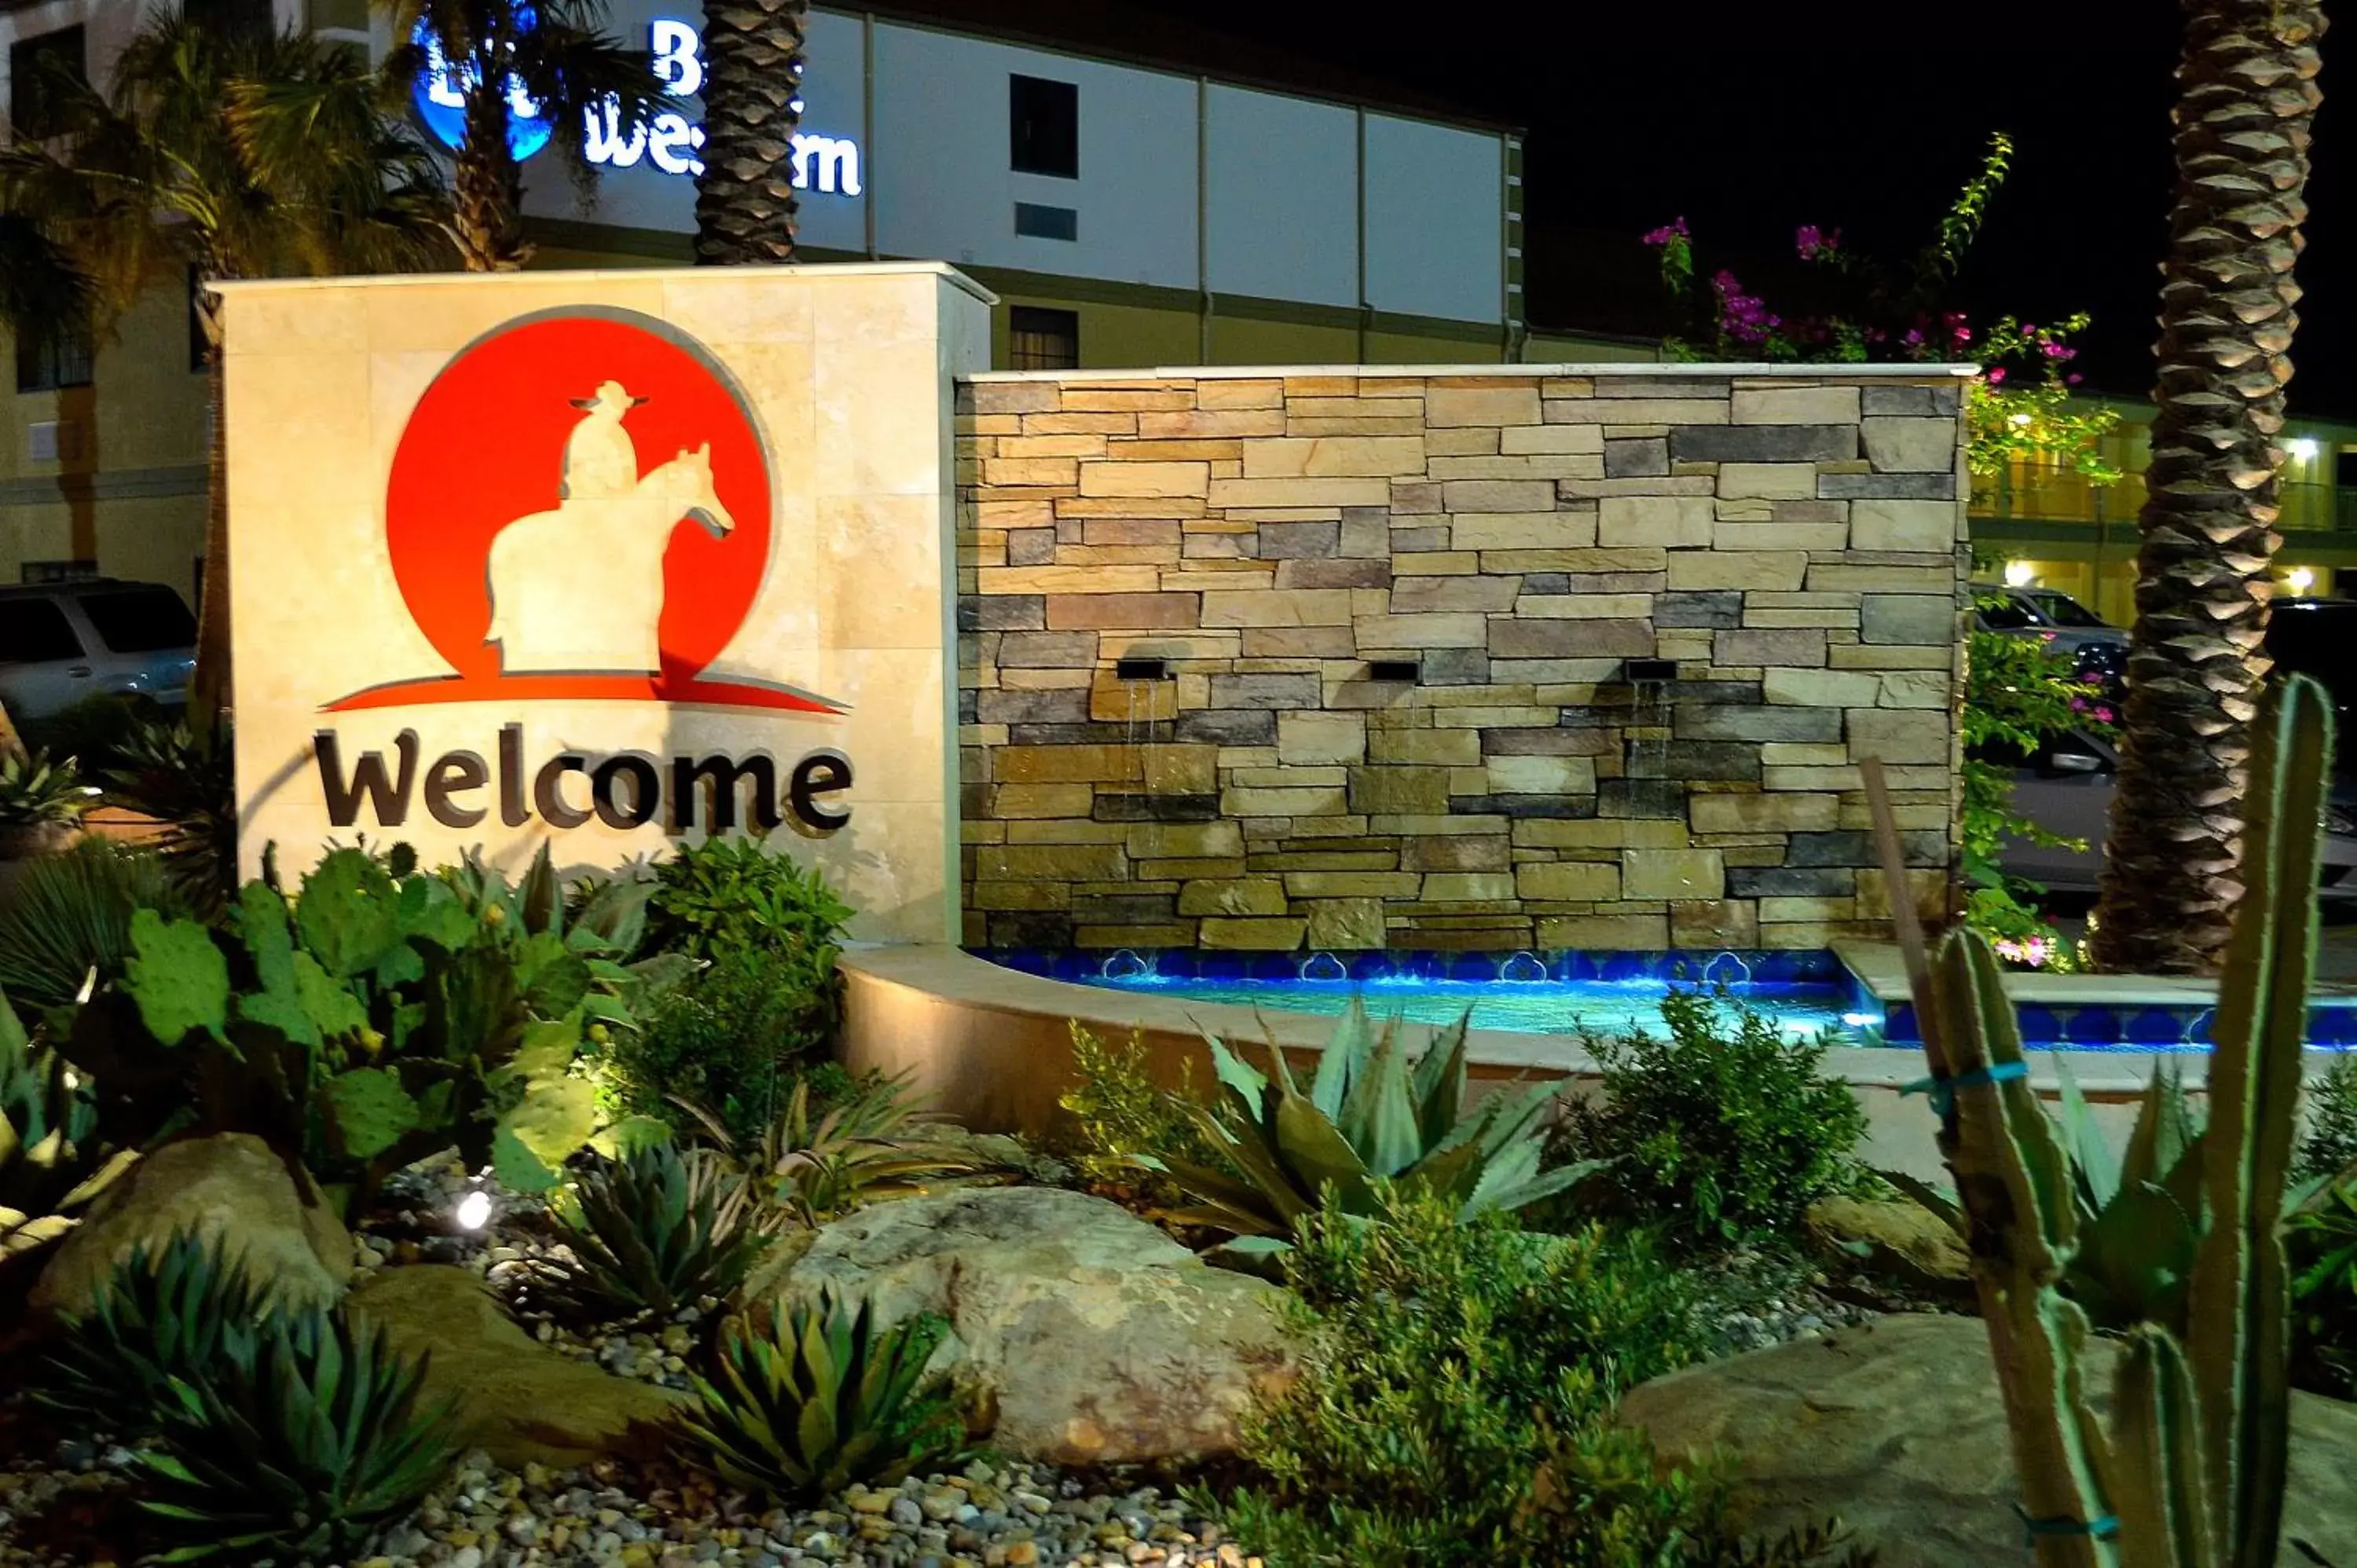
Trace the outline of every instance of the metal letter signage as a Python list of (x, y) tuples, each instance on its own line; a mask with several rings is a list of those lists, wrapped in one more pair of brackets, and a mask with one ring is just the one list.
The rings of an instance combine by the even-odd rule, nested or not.
[[(582, 152), (591, 165), (621, 168), (645, 165), (665, 175), (690, 177), (702, 175), (703, 126), (678, 110), (662, 110), (640, 127), (626, 127), (611, 102), (586, 112)], [(423, 124), (443, 145), (456, 150), (464, 137), (465, 89), (481, 79), (485, 67), (476, 59), (450, 63), (427, 21), (421, 17), (411, 35), (426, 60), (413, 89), (413, 99)], [(849, 197), (863, 195), (861, 148), (854, 139), (802, 132), (791, 137), (793, 186), (798, 189)], [(660, 17), (648, 26), (648, 45), (654, 70), (671, 98), (686, 101), (698, 95), (705, 77), (699, 30), (689, 21)], [(521, 83), (510, 75), (505, 83), (511, 151), (519, 161), (533, 156), (551, 141), (554, 124)]]

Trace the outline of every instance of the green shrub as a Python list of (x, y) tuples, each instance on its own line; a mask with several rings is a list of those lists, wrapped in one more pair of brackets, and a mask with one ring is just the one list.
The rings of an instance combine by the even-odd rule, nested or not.
[(1568, 1103), (1556, 1142), (1560, 1155), (1616, 1161), (1609, 1186), (1635, 1218), (1684, 1244), (1721, 1245), (1796, 1234), (1809, 1204), (1853, 1180), (1851, 1152), (1864, 1131), (1863, 1114), (1846, 1083), (1821, 1076), (1824, 1045), (1787, 1037), (1771, 1020), (1749, 1008), (1698, 991), (1674, 991), (1660, 1005), (1667, 1034), (1586, 1040), (1602, 1068), (1603, 1101)]
[(696, 844), (681, 843), (673, 857), (660, 864), (651, 908), (652, 940), (660, 947), (705, 960), (731, 948), (757, 947), (799, 955), (808, 966), (804, 987), (813, 992), (831, 989), (837, 938), (852, 914), (815, 867), (806, 870), (753, 838), (712, 838)]
[(754, 1138), (781, 1112), (802, 1070), (814, 1064), (828, 1044), (836, 1015), (831, 985), (814, 993), (808, 985), (809, 965), (794, 956), (748, 945), (722, 950), (706, 967), (670, 989), (640, 1030), (619, 1036), (607, 1051), (609, 1086), (619, 1103), (636, 1113), (669, 1115), (675, 1101), (687, 1100), (709, 1110), (736, 1139)]
[(702, 1297), (726, 1297), (736, 1291), (774, 1237), (775, 1221), (747, 1182), (730, 1175), (710, 1151), (683, 1152), (664, 1142), (602, 1165), (578, 1184), (578, 1218), (562, 1221), (575, 1263), (556, 1273), (550, 1294), (561, 1304), (603, 1321), (645, 1314), (666, 1318)]
[(87, 1313), (64, 1315), (58, 1347), (34, 1388), (36, 1401), (73, 1423), (130, 1440), (152, 1436), (177, 1402), (171, 1382), (205, 1382), (241, 1360), (250, 1364), (273, 1305), (237, 1252), (184, 1231), (151, 1255), (143, 1244), (115, 1266)]
[(97, 1197), (138, 1157), (133, 1150), (105, 1155), (97, 1133), (97, 1107), (91, 1084), (48, 1046), (35, 1047), (5, 996), (0, 997), (0, 1263), (26, 1258), (59, 1240), (79, 1222), (78, 1211)]
[(1620, 1387), (1679, 1365), (1701, 1337), (1690, 1287), (1641, 1240), (1591, 1229), (1561, 1237), (1526, 1233), (1495, 1210), (1459, 1220), (1455, 1205), (1432, 1194), (1409, 1194), (1376, 1181), (1372, 1224), (1345, 1209), (1335, 1196), (1302, 1223), (1285, 1273), (1303, 1302), (1303, 1368), (1297, 1382), (1246, 1418), (1241, 1452), (1264, 1478), (1227, 1504), (1240, 1528), (1283, 1530), (1295, 1543), (1274, 1562), (1414, 1564), (1527, 1560), (1501, 1552), (1514, 1540), (1545, 1429), (1576, 1430), (1604, 1416)]
[(2324, 1077), (2305, 1086), (2309, 1101), (2309, 1128), (2298, 1155), (2298, 1174), (2306, 1177), (2334, 1177), (2357, 1164), (2357, 1055), (2338, 1054)]
[(295, 1563), (348, 1561), (365, 1538), (410, 1509), (446, 1468), (454, 1454), (447, 1409), (420, 1409), (425, 1363), (395, 1354), (381, 1330), (342, 1315), (308, 1312), (266, 1318), (248, 1354), (233, 1357), (212, 1376), (174, 1383), (159, 1423), (162, 1446), (138, 1452), (135, 1466), (148, 1491), (139, 1504), (178, 1542), (163, 1562)]
[(94, 970), (101, 983), (120, 980), (130, 950), (129, 923), (135, 911), (145, 907), (174, 918), (191, 910), (153, 853), (87, 837), (62, 854), (38, 858), (23, 867), (7, 908), (0, 915), (0, 987), (21, 1001), (45, 1008), (72, 1003)]
[(947, 1327), (942, 1318), (922, 1315), (878, 1331), (870, 1303), (855, 1312), (830, 1300), (813, 1308), (775, 1304), (766, 1322), (733, 1323), (724, 1335), (714, 1379), (694, 1378), (698, 1408), (681, 1418), (681, 1426), (716, 1471), (731, 1483), (785, 1503), (814, 1501), (858, 1482), (892, 1486), (919, 1466), (949, 1456), (963, 1444), (964, 1424), (942, 1379), (927, 1376), (926, 1367)]
[(690, 1103), (685, 1108), (704, 1125), (721, 1158), (778, 1209), (812, 1225), (867, 1202), (920, 1194), (931, 1180), (965, 1174), (977, 1167), (970, 1150), (928, 1140), (903, 1080), (874, 1075), (853, 1083), (831, 1103), (813, 1091), (819, 1074), (797, 1079), (780, 1113), (750, 1144), (740, 1144), (711, 1112)]
[(1059, 1130), (1060, 1149), (1069, 1153), (1079, 1174), (1092, 1187), (1137, 1191), (1146, 1201), (1167, 1208), (1182, 1200), (1182, 1189), (1157, 1166), (1174, 1162), (1242, 1177), (1200, 1127), (1186, 1103), (1195, 1098), (1190, 1071), (1177, 1096), (1162, 1090), (1148, 1077), (1143, 1035), (1135, 1029), (1125, 1045), (1113, 1047), (1075, 1020), (1070, 1024), (1075, 1083), (1057, 1102), (1067, 1117)]

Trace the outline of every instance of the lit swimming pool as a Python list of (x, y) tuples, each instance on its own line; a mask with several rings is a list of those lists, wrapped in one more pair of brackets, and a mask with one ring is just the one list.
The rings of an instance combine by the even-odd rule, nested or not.
[(1470, 1009), (1473, 1027), (1522, 1033), (1621, 1035), (1662, 1031), (1659, 1004), (1673, 987), (1717, 987), (1775, 1022), (1785, 1034), (1859, 1040), (1882, 1020), (1882, 1011), (1830, 953), (1486, 953), (1241, 954), (1171, 950), (1123, 951), (1114, 953), (1011, 951), (981, 954), (1009, 968), (1111, 990), (1295, 1013), (1339, 1015), (1356, 995), (1378, 1016), (1445, 1026)]

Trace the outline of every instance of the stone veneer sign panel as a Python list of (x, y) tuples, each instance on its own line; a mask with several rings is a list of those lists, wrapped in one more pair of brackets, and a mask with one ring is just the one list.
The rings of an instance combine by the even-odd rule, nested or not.
[(241, 834), (251, 873), (267, 844), (297, 873), (331, 841), (411, 842), (430, 862), (476, 848), (512, 870), (548, 843), (561, 866), (608, 867), (661, 849), (672, 835), (772, 823), (805, 837), (794, 853), (824, 867), (858, 910), (861, 937), (940, 941), (956, 930), (949, 640), (953, 612), (952, 382), (986, 358), (988, 295), (945, 266), (919, 264), (269, 282), (228, 285), (226, 401)]
[(1857, 763), (1886, 763), (1921, 902), (1938, 905), (1955, 848), (1958, 670), (1966, 574), (1959, 373), (1941, 367), (1609, 367), (996, 374), (974, 378), (960, 400), (960, 447), (969, 489), (960, 613), (967, 940), (1001, 946), (1577, 949), (1806, 948), (1888, 928)]

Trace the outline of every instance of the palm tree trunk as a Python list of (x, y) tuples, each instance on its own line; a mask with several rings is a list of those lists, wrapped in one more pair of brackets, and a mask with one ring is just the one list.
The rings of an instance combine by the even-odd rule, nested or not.
[(205, 370), (207, 394), (207, 519), (191, 710), (201, 729), (231, 707), (231, 552), (226, 480), (224, 374), (215, 299), (205, 294), (199, 306), (205, 318), (209, 340)]
[(2104, 969), (2165, 973), (2214, 972), (2243, 890), (2238, 867), (2251, 723), (2268, 663), (2260, 651), (2271, 598), (2285, 382), (2288, 381), (2311, 121), (2319, 102), (2317, 39), (2326, 24), (2319, 0), (2184, 0), (2188, 22), (2174, 120), (2179, 180), (2163, 285), (2148, 499), (2143, 510), (2123, 763), (2112, 813), (2093, 956)]
[(705, 0), (705, 139), (700, 155), (705, 169), (697, 183), (695, 250), (699, 264), (781, 263), (794, 260), (798, 205), (792, 180), (792, 139), (799, 123), (808, 0)]
[(465, 137), (453, 161), (453, 234), (466, 272), (500, 272), (522, 269), (533, 250), (522, 234), (521, 167), (509, 152), (507, 107), (497, 92), (479, 88), (467, 94)]

